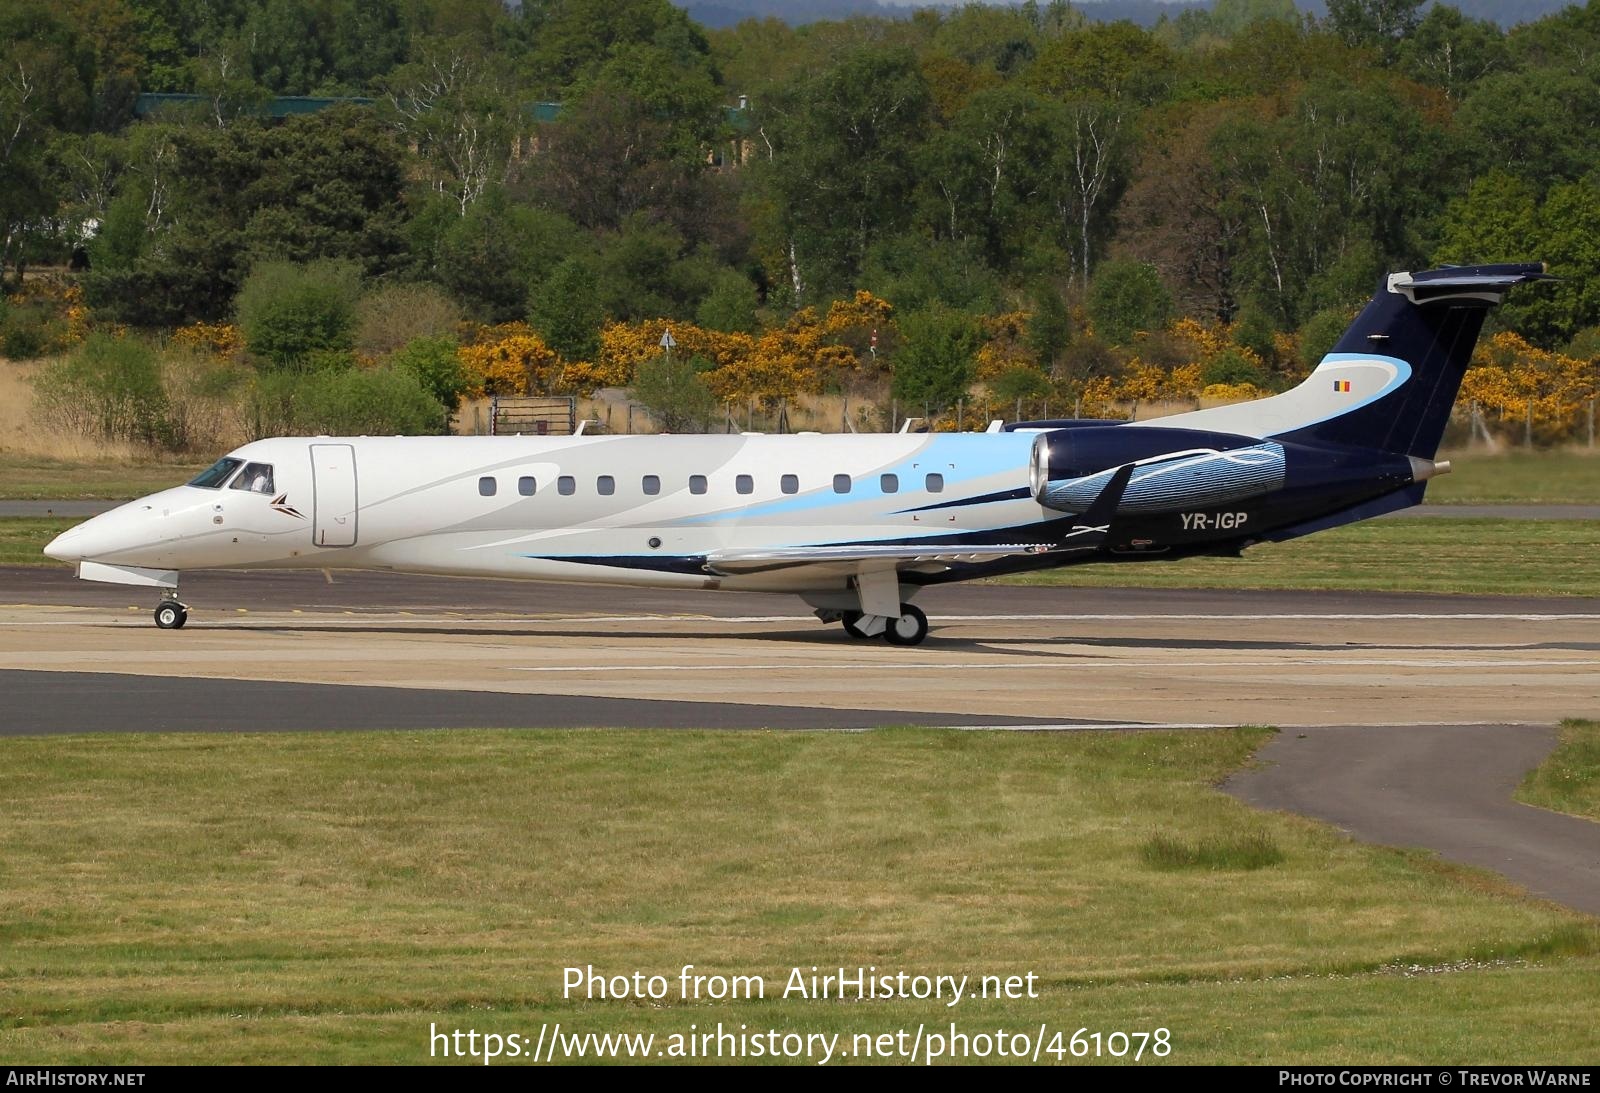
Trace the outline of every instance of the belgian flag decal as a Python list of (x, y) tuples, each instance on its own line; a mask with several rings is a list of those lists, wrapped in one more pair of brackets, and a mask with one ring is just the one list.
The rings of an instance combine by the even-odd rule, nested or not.
[(1340, 393), (1346, 393), (1351, 392), (1352, 388), (1351, 381), (1345, 380), (1333, 380), (1333, 387), (1334, 391)]

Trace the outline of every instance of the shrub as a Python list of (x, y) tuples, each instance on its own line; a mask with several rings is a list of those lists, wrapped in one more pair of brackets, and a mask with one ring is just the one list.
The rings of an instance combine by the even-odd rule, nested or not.
[(166, 400), (165, 422), (162, 443), (173, 450), (212, 452), (234, 446), (236, 435), (236, 406), (240, 393), (250, 374), (249, 370), (236, 362), (218, 358), (205, 350), (169, 347), (160, 360), (161, 380)]
[(0, 316), (0, 355), (15, 360), (34, 359), (60, 347), (64, 340), (67, 325), (43, 303), (30, 301), (10, 304)]
[(977, 351), (982, 340), (981, 327), (973, 317), (963, 312), (938, 306), (926, 310), (904, 314), (899, 323), (902, 343), (894, 358), (892, 388), (894, 396), (916, 407), (926, 407), (929, 412), (940, 412), (964, 395), (973, 377)]
[(234, 305), (249, 353), (277, 368), (300, 368), (316, 350), (351, 350), (354, 345), (355, 304), (359, 294), (359, 267), (355, 262), (326, 260), (305, 264), (276, 261), (257, 263), (243, 284)]
[(699, 375), (713, 366), (711, 361), (697, 357), (673, 357), (663, 354), (638, 366), (633, 387), (633, 397), (644, 405), (659, 429), (675, 433), (706, 431), (721, 413), (717, 400)]
[(116, 338), (103, 334), (93, 334), (69, 357), (44, 367), (35, 378), (35, 412), (45, 424), (66, 431), (115, 440), (173, 445), (167, 420), (168, 405), (156, 351), (148, 343), (132, 338)]
[(382, 285), (362, 296), (356, 306), (356, 329), (353, 346), (358, 352), (375, 359), (385, 357), (419, 338), (454, 337), (463, 317), (458, 304), (440, 287), (426, 283), (394, 283)]
[(1268, 381), (1267, 371), (1259, 360), (1253, 359), (1238, 349), (1230, 347), (1208, 359), (1202, 366), (1201, 381), (1207, 386), (1220, 384), (1227, 385), (1251, 384), (1257, 387), (1265, 386)]
[(241, 404), (242, 424), (251, 437), (317, 434), (340, 435), (423, 435), (440, 433), (445, 423), (445, 408), (425, 390), (415, 373), (395, 367), (299, 373), (280, 372), (257, 375)]

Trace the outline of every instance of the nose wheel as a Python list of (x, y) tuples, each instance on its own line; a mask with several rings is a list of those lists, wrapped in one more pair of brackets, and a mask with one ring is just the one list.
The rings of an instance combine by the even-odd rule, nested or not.
[(188, 610), (186, 606), (175, 599), (166, 599), (155, 609), (154, 616), (156, 625), (162, 629), (181, 629), (186, 624), (188, 617)]

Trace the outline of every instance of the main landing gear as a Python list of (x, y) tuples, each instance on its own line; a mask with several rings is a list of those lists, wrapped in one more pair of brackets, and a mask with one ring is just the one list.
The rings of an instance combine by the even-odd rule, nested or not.
[(846, 632), (853, 638), (864, 639), (881, 636), (891, 644), (909, 646), (920, 644), (928, 635), (929, 625), (925, 613), (911, 604), (903, 602), (900, 606), (901, 613), (898, 617), (890, 618), (874, 615), (866, 615), (859, 611), (844, 611), (841, 621)]
[(168, 593), (154, 611), (155, 624), (162, 629), (182, 629), (188, 620), (188, 608), (176, 598), (176, 593)]

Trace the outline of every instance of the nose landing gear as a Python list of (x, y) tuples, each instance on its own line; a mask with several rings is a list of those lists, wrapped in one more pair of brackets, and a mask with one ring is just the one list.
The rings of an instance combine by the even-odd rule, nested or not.
[(182, 629), (188, 620), (188, 608), (176, 598), (176, 593), (168, 593), (154, 612), (155, 624), (162, 629)]

